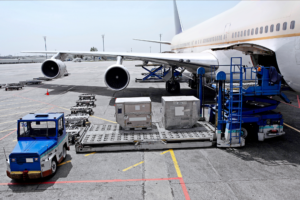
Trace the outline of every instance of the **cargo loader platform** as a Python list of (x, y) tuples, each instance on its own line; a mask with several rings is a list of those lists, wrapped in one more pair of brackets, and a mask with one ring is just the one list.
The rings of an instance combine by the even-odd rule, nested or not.
[(163, 128), (162, 123), (152, 123), (152, 129), (148, 130), (122, 130), (118, 124), (105, 124), (91, 125), (80, 137), (75, 145), (76, 153), (112, 151), (137, 150), (149, 150), (185, 148), (191, 148), (208, 147), (213, 146), (215, 137), (215, 127), (211, 124), (209, 122), (199, 121), (194, 127), (185, 129), (177, 129), (167, 130)]

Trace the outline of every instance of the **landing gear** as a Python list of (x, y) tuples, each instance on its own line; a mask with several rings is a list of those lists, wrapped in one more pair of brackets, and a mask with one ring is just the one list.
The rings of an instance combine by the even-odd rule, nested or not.
[(180, 91), (180, 83), (177, 81), (167, 81), (166, 84), (166, 88), (167, 92), (172, 93), (179, 93)]
[(179, 93), (180, 91), (180, 84), (179, 82), (175, 80), (174, 71), (175, 73), (175, 67), (172, 67), (172, 72), (171, 70), (172, 75), (171, 79), (166, 82), (166, 91), (170, 93)]

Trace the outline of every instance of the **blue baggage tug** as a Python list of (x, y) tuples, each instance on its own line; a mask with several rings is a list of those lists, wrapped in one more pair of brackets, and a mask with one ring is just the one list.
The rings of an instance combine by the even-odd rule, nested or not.
[(6, 159), (7, 169), (7, 176), (13, 179), (20, 180), (35, 179), (45, 177), (56, 173), (57, 165), (65, 159), (67, 154), (66, 151), (69, 150), (68, 135), (65, 129), (64, 113), (47, 113), (35, 114), (31, 113), (18, 120), (17, 138), (18, 142), (8, 159)]

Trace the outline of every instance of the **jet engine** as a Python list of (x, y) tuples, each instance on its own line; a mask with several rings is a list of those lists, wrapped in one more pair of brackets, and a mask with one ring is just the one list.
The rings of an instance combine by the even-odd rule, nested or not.
[(107, 87), (115, 91), (119, 91), (125, 89), (128, 85), (130, 81), (130, 75), (128, 71), (123, 65), (119, 64), (115, 64), (108, 67), (108, 68), (105, 73), (104, 78), (105, 83)]
[(42, 72), (46, 77), (54, 79), (64, 77), (65, 73), (67, 73), (67, 69), (65, 63), (64, 64), (61, 60), (53, 59), (49, 59), (45, 61), (44, 61), (41, 67), (41, 70)]

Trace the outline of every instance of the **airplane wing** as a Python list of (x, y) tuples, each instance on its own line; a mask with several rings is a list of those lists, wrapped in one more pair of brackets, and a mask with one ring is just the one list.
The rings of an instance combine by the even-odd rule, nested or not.
[(150, 40), (146, 40), (138, 39), (134, 39), (132, 40), (142, 41), (155, 43), (159, 43), (162, 44), (171, 45), (171, 42), (166, 41), (162, 41)]
[(25, 51), (21, 53), (44, 53), (42, 54), (49, 53), (56, 54), (55, 58), (59, 58), (59, 55), (79, 55), (88, 56), (111, 57), (116, 57), (120, 56), (123, 58), (146, 61), (163, 64), (171, 66), (182, 67), (186, 68), (189, 72), (196, 73), (198, 67), (203, 67), (207, 73), (218, 69), (215, 67), (210, 67), (213, 65), (218, 65), (218, 60), (211, 54), (207, 52), (195, 53), (127, 53), (121, 52), (123, 53), (111, 52), (101, 52), (67, 51)]

